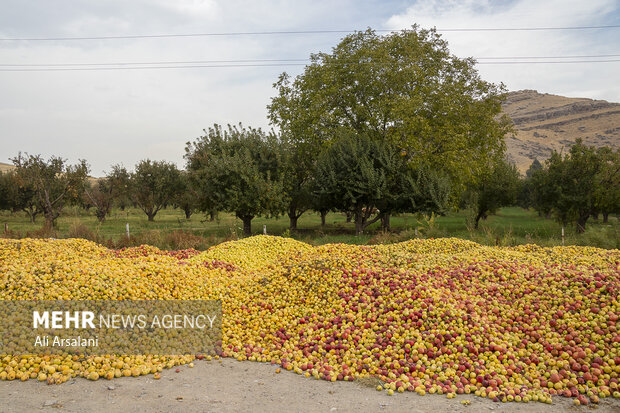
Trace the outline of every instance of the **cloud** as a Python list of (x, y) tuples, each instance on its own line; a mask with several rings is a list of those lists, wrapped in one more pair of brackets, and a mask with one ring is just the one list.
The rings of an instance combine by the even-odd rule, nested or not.
[[(394, 15), (385, 21), (389, 29), (405, 29), (416, 23), (425, 28), (507, 28), (530, 27), (562, 27), (607, 25), (619, 11), (618, 3), (613, 0), (550, 0), (542, 2), (535, 0), (502, 1), (480, 0), (455, 1), (451, 0), (426, 0), (419, 1), (407, 8), (405, 12)], [(451, 51), (459, 57), (566, 56), (575, 56), (618, 53), (617, 42), (618, 29), (602, 30), (457, 32), (442, 32), (442, 37), (448, 41)], [(620, 102), (620, 88), (617, 75), (619, 63), (529, 64), (506, 64), (498, 65), (482, 64), (482, 58), (478, 67), (483, 78), (497, 83), (504, 82), (510, 90), (531, 89), (570, 96), (598, 98)], [(546, 61), (555, 59), (538, 59)]]

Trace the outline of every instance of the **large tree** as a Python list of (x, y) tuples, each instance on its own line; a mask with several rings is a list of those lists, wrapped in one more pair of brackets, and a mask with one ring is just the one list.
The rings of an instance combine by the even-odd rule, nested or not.
[(16, 167), (15, 172), (16, 185), (27, 193), (34, 195), (30, 201), (23, 200), (22, 208), (34, 202), (37, 210), (41, 211), (46, 221), (46, 226), (50, 227), (54, 226), (65, 205), (69, 201), (77, 201), (84, 190), (89, 169), (85, 161), (81, 160), (75, 165), (68, 165), (63, 158), (52, 156), (47, 162), (39, 155), (24, 155), (20, 154), (11, 160)]
[(177, 194), (181, 186), (181, 181), (180, 172), (174, 164), (162, 161), (152, 161), (148, 159), (139, 162), (130, 177), (130, 192), (132, 201), (147, 215), (149, 221), (154, 221), (154, 218), (159, 211), (169, 205)]
[(274, 86), (278, 93), (269, 106), (269, 115), (272, 123), (279, 126), (285, 138), (305, 148), (310, 157), (318, 152), (317, 147), (327, 145), (343, 129), (378, 140), (384, 140), (395, 144), (407, 152), (411, 166), (416, 168), (441, 169), (455, 183), (452, 187), (458, 190), (480, 172), (490, 157), (501, 155), (504, 148), (503, 137), (511, 129), (508, 117), (500, 116), (504, 87), (483, 81), (476, 72), (474, 59), (462, 59), (450, 54), (447, 44), (434, 30), (420, 30), (415, 25), (412, 29), (381, 36), (370, 30), (347, 35), (330, 53), (311, 54), (311, 62), (302, 74), (293, 79), (284, 72)]
[(243, 222), (244, 235), (251, 235), (251, 221), (257, 216), (277, 216), (286, 210), (286, 202), (282, 181), (282, 146), (274, 133), (265, 133), (261, 129), (247, 128), (240, 124), (236, 126), (228, 125), (225, 129), (217, 124), (205, 131), (206, 135), (193, 142), (186, 145), (187, 168), (199, 194), (201, 209), (205, 212), (212, 210), (232, 212)]

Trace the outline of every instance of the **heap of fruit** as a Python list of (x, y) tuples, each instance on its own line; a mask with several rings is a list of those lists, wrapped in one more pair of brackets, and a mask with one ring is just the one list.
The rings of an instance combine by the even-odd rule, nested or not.
[[(456, 394), (471, 393), (498, 401), (551, 401), (552, 394), (573, 397), (582, 405), (609, 396), (620, 397), (620, 333), (619, 329), (620, 251), (580, 247), (542, 248), (530, 245), (511, 248), (486, 247), (458, 239), (414, 240), (398, 244), (377, 246), (328, 245), (313, 247), (285, 238), (261, 236), (219, 245), (203, 253), (190, 252), (165, 253), (151, 247), (117, 252), (83, 240), (0, 240), (0, 299), (221, 299), (223, 308), (223, 356), (244, 360), (271, 362), (303, 375), (331, 381), (375, 377), (389, 393), (409, 391), (444, 394), (451, 398)], [(154, 373), (175, 365), (189, 363), (194, 357), (161, 357), (148, 356), (64, 357), (0, 356), (0, 379), (37, 379), (57, 383), (79, 375), (92, 379)]]

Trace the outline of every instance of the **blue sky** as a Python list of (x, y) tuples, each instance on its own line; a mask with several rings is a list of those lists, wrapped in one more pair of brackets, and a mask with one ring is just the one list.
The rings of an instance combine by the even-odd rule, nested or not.
[[(197, 138), (209, 125), (241, 122), (254, 126), (268, 127), (265, 108), (274, 92), (271, 85), (283, 70), (295, 75), (303, 69), (297, 66), (86, 71), (0, 72), (0, 162), (6, 162), (20, 151), (47, 156), (55, 154), (73, 161), (83, 157), (91, 164), (93, 176), (100, 176), (115, 162), (130, 167), (143, 158), (170, 160), (182, 167), (185, 142)], [(0, 18), (0, 38), (123, 36), (149, 34), (307, 30), (404, 29), (417, 22), (421, 27), (454, 28), (599, 26), (620, 24), (620, 3), (616, 0), (520, 0), (508, 1), (476, 0), (376, 1), (283, 1), (157, 0), (63, 1), (5, 0)], [(234, 36), (66, 41), (0, 41), (0, 69), (8, 69), (6, 65), (260, 59), (306, 59), (312, 52), (327, 51), (339, 41), (343, 34), (328, 34), (273, 36)], [(442, 32), (453, 53), (461, 57), (570, 56), (620, 54), (620, 29), (511, 32)], [(536, 89), (542, 92), (620, 102), (620, 62), (610, 63), (509, 65), (478, 65), (483, 79), (504, 83), (510, 90)]]

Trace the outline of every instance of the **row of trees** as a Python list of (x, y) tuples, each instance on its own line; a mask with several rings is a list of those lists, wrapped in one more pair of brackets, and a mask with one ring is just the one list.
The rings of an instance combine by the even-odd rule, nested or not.
[(24, 211), (34, 224), (38, 215), (43, 215), (46, 226), (53, 227), (66, 204), (80, 205), (87, 209), (94, 208), (96, 216), (100, 222), (104, 222), (114, 204), (123, 209), (128, 205), (132, 205), (143, 210), (148, 217), (149, 221), (153, 221), (158, 211), (170, 205), (187, 208), (183, 201), (187, 197), (186, 188), (187, 177), (172, 163), (145, 160), (138, 163), (133, 173), (129, 173), (123, 166), (115, 165), (105, 177), (95, 180), (88, 177), (89, 167), (85, 161), (80, 161), (75, 165), (69, 165), (62, 158), (54, 156), (46, 161), (39, 155), (18, 155), (13, 161), (16, 169), (0, 174), (0, 210)]
[[(182, 209), (188, 219), (195, 210), (203, 211), (213, 218), (217, 211), (233, 212), (243, 222), (245, 234), (251, 234), (251, 220), (257, 216), (278, 216), (288, 212), (291, 230), (295, 231), (298, 218), (308, 210), (319, 211), (324, 219), (328, 211), (341, 211), (354, 218), (356, 233), (360, 233), (369, 225), (380, 220), (383, 229), (389, 230), (390, 215), (403, 212), (443, 212), (452, 207), (453, 184), (447, 175), (436, 171), (411, 168), (408, 155), (397, 147), (361, 135), (341, 136), (319, 155), (303, 188), (290, 189), (298, 163), (293, 147), (282, 142), (275, 134), (241, 126), (221, 127), (215, 124), (202, 139), (186, 145), (187, 170), (180, 171), (171, 163), (144, 160), (137, 164), (133, 173), (116, 164), (104, 178), (88, 180), (88, 166), (84, 161), (68, 166), (61, 158), (53, 157), (46, 161), (39, 156), (20, 155), (12, 160), (16, 167), (12, 172), (0, 174), (0, 208), (26, 212), (33, 222), (39, 214), (45, 218), (46, 225), (53, 226), (65, 205), (71, 203), (94, 209), (96, 217), (103, 223), (114, 205), (124, 209), (128, 205), (141, 208), (151, 222), (162, 208), (173, 206)], [(466, 184), (458, 199), (460, 208), (473, 208), (475, 225), (502, 206), (518, 204), (526, 208), (533, 208), (546, 217), (554, 216), (565, 226), (574, 221), (578, 232), (583, 232), (590, 217), (603, 216), (603, 222), (607, 222), (609, 214), (620, 212), (620, 151), (607, 148), (591, 148), (578, 139), (566, 154), (556, 152), (543, 164), (535, 160), (523, 179), (513, 164), (502, 159), (490, 165), (479, 178)]]
[(548, 217), (553, 214), (564, 227), (575, 221), (577, 233), (585, 232), (587, 220), (591, 217), (597, 218), (601, 213), (603, 217), (603, 222), (607, 223), (609, 214), (620, 213), (620, 150), (614, 151), (608, 147), (595, 148), (585, 145), (579, 138), (567, 153), (554, 152), (544, 165), (535, 160), (527, 171), (519, 201), (522, 206), (535, 208), (540, 214)]

